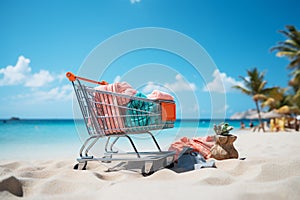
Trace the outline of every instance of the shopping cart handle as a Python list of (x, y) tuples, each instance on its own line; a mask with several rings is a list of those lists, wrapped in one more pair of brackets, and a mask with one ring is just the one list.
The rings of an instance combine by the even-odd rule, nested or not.
[(66, 76), (69, 80), (73, 82), (77, 79), (93, 83), (103, 85), (108, 85), (108, 82), (104, 81), (100, 81), (100, 82), (92, 80), (85, 78), (77, 76), (76, 76), (72, 73), (71, 72), (67, 72), (66, 75)]
[(76, 80), (76, 76), (72, 73), (71, 72), (67, 72), (66, 75), (67, 78), (71, 81), (75, 81)]

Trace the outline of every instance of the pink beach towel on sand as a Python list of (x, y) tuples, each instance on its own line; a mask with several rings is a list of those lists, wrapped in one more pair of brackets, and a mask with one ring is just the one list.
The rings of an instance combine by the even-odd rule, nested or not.
[(215, 144), (215, 141), (213, 136), (208, 136), (200, 138), (201, 137), (190, 139), (186, 137), (184, 137), (177, 141), (171, 144), (170, 148), (169, 146), (169, 151), (176, 151), (175, 158), (176, 161), (178, 158), (178, 156), (183, 149), (184, 147), (188, 147), (192, 148), (199, 153), (206, 159), (210, 158), (211, 156), (211, 150), (210, 152), (211, 147)]

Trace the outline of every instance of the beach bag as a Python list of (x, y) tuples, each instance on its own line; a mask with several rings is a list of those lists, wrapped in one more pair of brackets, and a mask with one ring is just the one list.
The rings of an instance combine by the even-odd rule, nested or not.
[(230, 159), (234, 158), (238, 158), (238, 152), (235, 148), (233, 144), (237, 137), (233, 135), (224, 136), (220, 135), (216, 135), (215, 138), (215, 144), (211, 149), (211, 157), (218, 160)]
[(215, 163), (213, 160), (208, 162), (206, 162), (205, 158), (199, 153), (194, 150), (194, 149), (187, 147), (185, 148), (184, 148), (178, 157), (177, 161), (173, 164), (172, 168), (169, 168), (172, 170), (179, 173), (182, 172), (190, 171), (196, 169), (215, 167)]

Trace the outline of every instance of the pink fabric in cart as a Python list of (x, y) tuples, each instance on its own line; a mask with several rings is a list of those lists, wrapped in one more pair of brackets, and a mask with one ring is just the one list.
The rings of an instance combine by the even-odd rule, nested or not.
[[(107, 118), (100, 119), (102, 118), (98, 118), (98, 122), (103, 130), (105, 130), (105, 134), (110, 134), (118, 132), (120, 132), (122, 127), (123, 127), (122, 122), (118, 116), (118, 108), (114, 106), (107, 105), (105, 104), (110, 104), (115, 105), (113, 102), (113, 98), (112, 96), (108, 94), (96, 93), (95, 97), (95, 101), (103, 103), (104, 104), (96, 104), (97, 114), (99, 116), (104, 116)], [(110, 117), (112, 116), (117, 116), (115, 117)]]
[(174, 100), (174, 97), (169, 94), (168, 93), (157, 90), (153, 90), (151, 94), (147, 95), (147, 98), (151, 99), (164, 100)]
[(192, 148), (197, 152), (201, 154), (205, 159), (207, 159), (211, 157), (211, 150), (210, 152), (211, 147), (215, 144), (215, 140), (213, 136), (208, 136), (200, 138), (202, 137), (190, 139), (186, 137), (184, 137), (177, 141), (171, 144), (171, 145), (169, 148), (170, 151), (176, 151), (175, 158), (176, 161), (178, 158), (178, 156), (183, 149), (184, 147), (188, 147)]
[[(96, 93), (95, 97), (95, 101), (105, 103), (103, 104), (97, 104), (97, 111), (98, 115), (105, 116), (107, 117), (102, 120), (100, 118), (98, 121), (102, 129), (106, 130), (104, 134), (110, 134), (122, 132), (122, 130), (125, 126), (123, 121), (121, 117), (121, 113), (118, 106), (127, 104), (130, 100), (130, 98), (124, 98), (111, 95), (110, 94)], [(135, 95), (137, 91), (131, 87), (128, 83), (124, 82), (120, 82), (122, 83), (117, 83), (106, 85), (101, 85), (95, 88), (96, 90), (113, 92), (131, 96)]]
[[(106, 85), (101, 85), (94, 88), (97, 90), (113, 92), (130, 96), (134, 96), (137, 92), (131, 85), (126, 82), (119, 82), (115, 83)], [(118, 98), (118, 102), (122, 105), (123, 105), (127, 104), (130, 100), (129, 98)]]

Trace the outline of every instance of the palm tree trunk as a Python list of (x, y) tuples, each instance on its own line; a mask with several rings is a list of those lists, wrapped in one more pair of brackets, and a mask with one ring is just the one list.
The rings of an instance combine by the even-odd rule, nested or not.
[(259, 101), (255, 100), (256, 107), (258, 115), (260, 127), (262, 128), (263, 132), (265, 132), (264, 125), (261, 118), (261, 115), (259, 107), (258, 102)]

